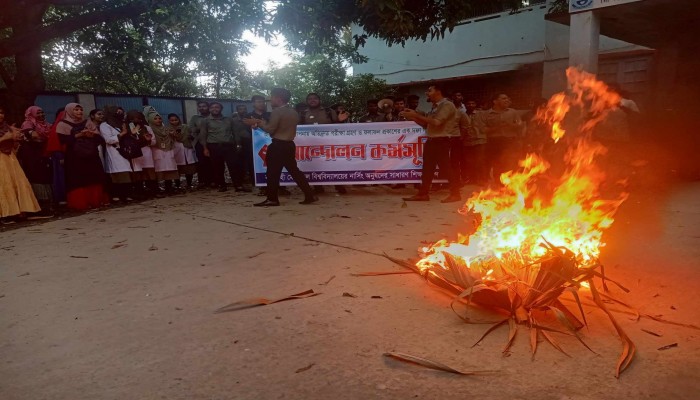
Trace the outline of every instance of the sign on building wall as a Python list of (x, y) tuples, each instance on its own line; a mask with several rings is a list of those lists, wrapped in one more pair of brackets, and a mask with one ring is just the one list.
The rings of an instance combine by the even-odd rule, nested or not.
[(601, 8), (623, 4), (637, 2), (644, 0), (569, 0), (569, 12), (573, 13), (592, 10)]

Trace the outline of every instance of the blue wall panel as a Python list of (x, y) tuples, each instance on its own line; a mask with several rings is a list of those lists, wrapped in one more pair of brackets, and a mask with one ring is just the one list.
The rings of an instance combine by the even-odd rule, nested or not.
[(163, 118), (165, 123), (167, 123), (167, 115), (171, 113), (175, 113), (180, 117), (181, 121), (184, 121), (184, 117), (183, 102), (178, 99), (154, 98), (147, 98), (148, 104), (154, 107)]
[(253, 111), (253, 103), (249, 101), (244, 101), (246, 102), (237, 102), (233, 103), (233, 108), (232, 112), (235, 113), (236, 111), (236, 107), (239, 105), (245, 105), (247, 109), (248, 114), (249, 113)]
[(233, 106), (233, 102), (229, 101), (212, 100), (221, 103), (223, 106), (222, 114), (225, 116), (230, 116), (233, 114), (234, 110)]
[[(96, 108), (101, 109), (108, 105), (115, 105), (121, 107), (126, 111), (134, 109), (139, 111), (143, 111), (144, 103), (144, 97), (132, 95), (95, 95), (94, 98)], [(56, 109), (63, 109), (66, 104), (77, 101), (77, 95), (67, 94), (47, 94), (38, 96), (35, 102), (36, 105), (45, 110), (48, 122), (53, 122)], [(169, 113), (176, 113), (184, 122), (184, 102), (187, 98), (182, 99), (178, 98), (163, 98), (147, 97), (146, 104), (154, 107), (165, 119)], [(223, 106), (222, 112), (224, 116), (231, 116), (235, 114), (235, 109), (237, 105), (242, 104), (246, 105), (249, 113), (253, 110), (252, 102), (239, 100), (221, 100), (220, 102)], [(219, 101), (214, 99), (207, 99), (208, 102)], [(86, 113), (91, 110), (85, 110)]]
[(96, 107), (101, 109), (108, 105), (114, 105), (122, 107), (126, 111), (130, 110), (135, 109), (139, 111), (143, 111), (143, 98), (140, 96), (95, 96)]
[(38, 95), (34, 104), (42, 108), (46, 115), (46, 120), (51, 123), (53, 123), (55, 118), (56, 112), (59, 109), (64, 109), (67, 104), (76, 102), (77, 96), (73, 95)]

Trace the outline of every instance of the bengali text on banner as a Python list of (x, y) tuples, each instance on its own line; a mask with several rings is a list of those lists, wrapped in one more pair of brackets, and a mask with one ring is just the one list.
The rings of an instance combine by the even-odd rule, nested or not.
[[(420, 183), (423, 160), (423, 145), (427, 137), (423, 128), (411, 121), (398, 122), (330, 124), (326, 125), (298, 125), (296, 140), (296, 159), (299, 167), (306, 176), (311, 185), (393, 184), (398, 183)], [(255, 168), (255, 186), (266, 186), (266, 164), (265, 159), (267, 147), (271, 142), (270, 136), (261, 129), (253, 129), (253, 152)], [(292, 177), (284, 169), (281, 179), (281, 185), (294, 185)]]

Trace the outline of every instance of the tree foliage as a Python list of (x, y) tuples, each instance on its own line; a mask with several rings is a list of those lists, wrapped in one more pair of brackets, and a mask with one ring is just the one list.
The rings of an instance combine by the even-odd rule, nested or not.
[(281, 67), (271, 68), (269, 72), (260, 73), (258, 81), (266, 90), (276, 86), (284, 87), (290, 90), (292, 94), (292, 103), (304, 102), (308, 93), (318, 93), (324, 106), (328, 107), (334, 104), (343, 104), (350, 112), (353, 117), (358, 117), (365, 113), (366, 101), (372, 98), (379, 98), (392, 94), (392, 90), (385, 81), (376, 78), (370, 74), (351, 75), (348, 71), (349, 66), (340, 55), (333, 57), (318, 54), (314, 55), (297, 56), (288, 64)]
[[(243, 79), (251, 78), (237, 59), (248, 51), (248, 44), (240, 38), (243, 30), (251, 30), (267, 39), (277, 33), (283, 34), (292, 48), (301, 50), (306, 54), (323, 54), (332, 59), (339, 57), (357, 62), (363, 61), (356, 50), (369, 36), (384, 39), (388, 45), (404, 44), (409, 39), (439, 39), (474, 11), (487, 7), (520, 6), (521, 0), (433, 0), (417, 1), (395, 0), (142, 0), (15, 0), (3, 3), (3, 12), (0, 16), (0, 77), (6, 89), (3, 94), (4, 101), (19, 109), (26, 107), (44, 89), (82, 90), (147, 94), (184, 95), (206, 92), (215, 95), (253, 90), (265, 85), (244, 83)], [(365, 31), (350, 39), (349, 28), (354, 23)], [(320, 64), (313, 68), (330, 68)]]
[(280, 0), (278, 4), (273, 26), (284, 33), (290, 43), (308, 53), (324, 52), (333, 47), (344, 28), (354, 23), (364, 30), (364, 34), (354, 36), (355, 47), (362, 46), (368, 37), (383, 39), (389, 45), (402, 45), (411, 39), (431, 40), (443, 38), (446, 32), (451, 32), (457, 24), (473, 15), (474, 11), (485, 10), (517, 9), (523, 4), (522, 0), (431, 0), (417, 1), (395, 0), (338, 0), (328, 1), (306, 0)]
[(156, 10), (122, 21), (101, 24), (79, 30), (45, 48), (44, 64), (47, 71), (47, 88), (65, 90), (65, 83), (70, 81), (77, 90), (102, 92), (135, 93), (147, 95), (190, 95), (205, 94), (220, 95), (224, 87), (230, 87), (244, 72), (244, 68), (238, 61), (240, 55), (247, 53), (249, 44), (241, 38), (244, 29), (256, 28), (256, 24), (245, 24), (241, 21), (264, 21), (265, 13), (262, 1), (235, 2), (190, 0), (160, 6)]

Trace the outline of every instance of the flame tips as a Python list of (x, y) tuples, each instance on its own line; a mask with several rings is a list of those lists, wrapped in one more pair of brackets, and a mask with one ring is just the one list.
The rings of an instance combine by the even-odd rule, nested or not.
[[(547, 251), (540, 246), (543, 235), (555, 246), (570, 248), (580, 260), (593, 260), (598, 257), (603, 231), (612, 225), (614, 213), (627, 196), (622, 195), (617, 200), (600, 200), (598, 189), (606, 176), (595, 164), (596, 158), (606, 152), (605, 147), (590, 140), (590, 130), (607, 115), (608, 111), (619, 103), (620, 97), (601, 82), (596, 81), (593, 75), (570, 68), (567, 73), (571, 90), (551, 96), (546, 106), (538, 110), (535, 119), (550, 125), (552, 142), (559, 143), (566, 134), (565, 125), (579, 136), (568, 141), (569, 146), (563, 157), (564, 169), (557, 167), (558, 175), (551, 172), (552, 164), (541, 154), (530, 153), (519, 162), (519, 170), (503, 173), (499, 178), (503, 186), (497, 189), (487, 189), (474, 194), (460, 209), (462, 214), (479, 213), (479, 224), (472, 236), (460, 236), (456, 244), (443, 240), (421, 250), (425, 258), (419, 262), (419, 268), (444, 270), (446, 261), (443, 252), (464, 260), (466, 265), (476, 258), (506, 259), (516, 253), (525, 261), (539, 258)], [(569, 114), (574, 110), (584, 109), (591, 112), (580, 112), (588, 118), (575, 127)], [(489, 268), (482, 276), (491, 278), (503, 272)]]

